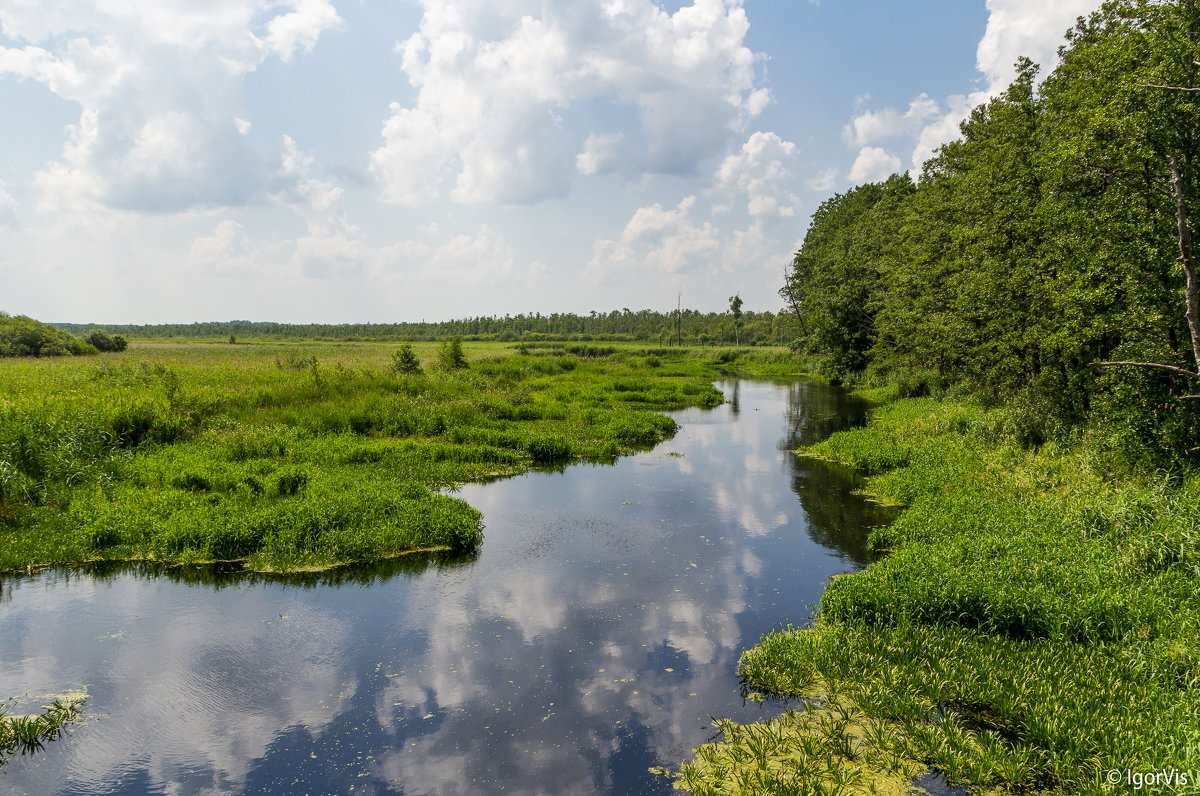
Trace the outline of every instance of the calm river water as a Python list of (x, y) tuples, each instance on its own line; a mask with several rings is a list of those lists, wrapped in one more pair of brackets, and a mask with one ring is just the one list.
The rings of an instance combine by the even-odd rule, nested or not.
[(0, 791), (39, 794), (113, 793), (670, 794), (669, 782), (648, 772), (650, 765), (676, 765), (712, 735), (708, 715), (750, 720), (778, 712), (779, 705), (742, 703), (735, 672), (738, 655), (771, 628), (806, 622), (830, 575), (864, 566), (866, 533), (882, 520), (842, 475), (788, 451), (862, 420), (864, 405), (835, 388), (807, 382), (742, 381), (719, 384), (730, 402), (718, 408), (675, 413), (683, 428), (673, 440), (610, 466), (581, 465), (462, 488), (460, 495), (485, 514), (485, 542), (477, 555), (463, 560), (430, 555), (285, 582), (230, 573), (120, 568), (82, 573), (59, 570), (0, 582), (0, 693), (32, 708), (50, 694), (86, 687), (85, 721), (32, 757), (16, 757), (0, 768)]

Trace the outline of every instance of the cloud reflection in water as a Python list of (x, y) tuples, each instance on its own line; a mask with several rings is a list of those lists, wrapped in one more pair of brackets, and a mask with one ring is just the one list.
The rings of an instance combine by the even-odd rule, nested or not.
[(711, 735), (707, 714), (751, 718), (766, 709), (740, 703), (735, 675), (736, 657), (765, 631), (803, 618), (830, 575), (865, 562), (865, 526), (879, 520), (838, 474), (790, 455), (791, 449), (861, 417), (862, 407), (835, 390), (817, 385), (736, 383), (737, 407), (679, 412), (683, 427), (676, 439), (610, 467), (585, 465), (464, 488), (460, 495), (484, 512), (487, 530), (483, 548), (475, 560), (414, 559), (366, 572), (287, 582), (229, 576), (204, 586), (174, 570), (164, 574), (44, 575), (3, 584), (11, 597), (0, 616), (0, 692), (48, 692), (87, 683), (91, 720), (39, 756), (5, 765), (1, 782), (35, 793), (193, 793), (307, 791), (444, 794), (525, 793), (669, 793), (667, 783), (648, 774), (650, 764), (677, 762)]

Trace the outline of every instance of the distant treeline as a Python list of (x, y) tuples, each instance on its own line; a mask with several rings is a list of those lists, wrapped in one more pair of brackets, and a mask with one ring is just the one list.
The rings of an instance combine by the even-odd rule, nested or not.
[(834, 196), (819, 206), (781, 292), (800, 324), (798, 343), (830, 376), (859, 379), (888, 378), (909, 394), (954, 391), (994, 397), (1024, 408), (1031, 443), (1075, 433), (1080, 428), (1102, 429), (1166, 460), (1200, 453), (1200, 400), (1184, 400), (1199, 387), (1198, 289), (1191, 261), (1191, 231), (1200, 206), (1200, 12), (1194, 2), (1111, 2), (1069, 32), (1059, 67), (1037, 87), (1037, 65), (1021, 59), (1016, 80), (1003, 95), (976, 109), (962, 125), (962, 140), (947, 144), (926, 164), (916, 185), (905, 173)]
[(733, 345), (737, 340), (743, 345), (790, 345), (796, 333), (796, 321), (786, 313), (743, 311), (735, 324), (733, 313), (707, 313), (686, 309), (680, 312), (624, 309), (586, 315), (568, 313), (485, 316), (438, 322), (409, 322), (374, 324), (292, 324), (242, 321), (141, 325), (54, 324), (59, 329), (82, 337), (96, 329), (130, 338), (212, 338), (307, 339), (349, 341), (360, 340), (437, 341), (457, 336), (468, 341), (641, 341), (664, 345)]

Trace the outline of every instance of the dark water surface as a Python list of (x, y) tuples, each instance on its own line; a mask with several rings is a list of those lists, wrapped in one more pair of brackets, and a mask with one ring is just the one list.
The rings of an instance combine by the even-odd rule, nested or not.
[(740, 652), (772, 628), (806, 622), (830, 575), (864, 566), (866, 533), (882, 520), (840, 472), (790, 455), (790, 449), (862, 420), (864, 405), (835, 388), (804, 382), (733, 381), (720, 385), (730, 402), (716, 409), (676, 412), (682, 427), (675, 439), (611, 466), (582, 465), (463, 488), (460, 495), (485, 514), (485, 542), (476, 557), (424, 556), (282, 581), (230, 572), (117, 568), (82, 573), (59, 571), (0, 581), (0, 696), (20, 696), (33, 706), (45, 695), (86, 687), (85, 721), (34, 757), (17, 757), (0, 768), (0, 792), (57, 793), (670, 794), (669, 782), (647, 772), (650, 765), (675, 765), (712, 736), (708, 714), (750, 720), (779, 712), (778, 705), (743, 704), (734, 670)]

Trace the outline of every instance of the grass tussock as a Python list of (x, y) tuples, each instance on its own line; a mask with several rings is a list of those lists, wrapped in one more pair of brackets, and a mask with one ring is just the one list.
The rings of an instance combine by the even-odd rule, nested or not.
[(806, 452), (868, 473), (867, 491), (879, 500), (906, 507), (894, 524), (874, 531), (869, 543), (877, 558), (865, 571), (830, 582), (815, 627), (774, 633), (743, 655), (739, 670), (749, 688), (765, 693), (797, 696), (831, 694), (872, 720), (889, 723), (887, 753), (936, 766), (953, 782), (1006, 792), (1117, 793), (1125, 784), (1109, 785), (1105, 773), (1112, 770), (1200, 772), (1200, 475), (1128, 473), (1110, 467), (1099, 444), (1083, 439), (1071, 447), (1025, 447), (1008, 411), (929, 399), (904, 399), (882, 406), (867, 427), (834, 435)]
[(43, 749), (45, 743), (55, 740), (62, 734), (68, 725), (78, 719), (81, 707), (87, 696), (81, 691), (53, 697), (53, 703), (44, 706), (42, 713), (20, 715), (10, 714), (10, 704), (0, 704), (0, 767), (9, 758), (19, 754), (33, 754)]
[(801, 710), (790, 710), (769, 721), (742, 725), (728, 720), (717, 720), (714, 725), (723, 739), (697, 748), (695, 759), (683, 765), (678, 772), (655, 770), (675, 780), (675, 788), (704, 796), (848, 796), (852, 794), (879, 794), (883, 796), (903, 796), (916, 792), (910, 786), (912, 779), (924, 771), (926, 766), (896, 751), (891, 723), (874, 720), (849, 703), (834, 702), (817, 709), (816, 703), (806, 703)]
[[(696, 349), (578, 348), (519, 349), (497, 345), (466, 345), (451, 367), (434, 345), (250, 344), (242, 345), (139, 343), (116, 359), (27, 359), (0, 360), (0, 571), (79, 561), (138, 559), (184, 562), (242, 559), (255, 568), (286, 569), (381, 558), (419, 549), (471, 550), (482, 538), (482, 518), (471, 506), (442, 492), (464, 483), (577, 461), (610, 462), (621, 455), (652, 446), (676, 433), (676, 424), (661, 410), (716, 405), (723, 399), (711, 385), (725, 352)], [(755, 351), (761, 367), (783, 367), (785, 353)]]

